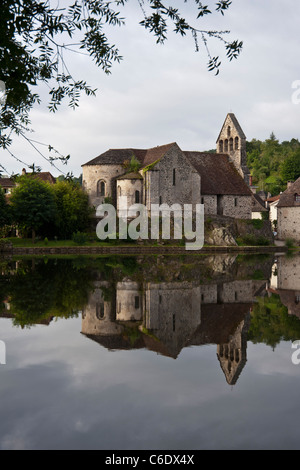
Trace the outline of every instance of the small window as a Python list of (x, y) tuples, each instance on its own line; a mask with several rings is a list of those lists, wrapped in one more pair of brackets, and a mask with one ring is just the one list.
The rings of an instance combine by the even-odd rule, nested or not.
[(97, 186), (97, 195), (100, 196), (105, 196), (105, 182), (103, 181), (98, 181)]
[(295, 202), (300, 203), (300, 195), (299, 194), (295, 194)]
[(226, 138), (225, 143), (225, 152), (229, 151), (228, 150), (228, 141)]
[(140, 301), (139, 296), (135, 296), (135, 309), (139, 309), (140, 303)]
[(96, 315), (97, 319), (101, 320), (102, 319), (104, 318), (104, 303), (98, 303), (100, 302), (96, 303)]
[(238, 150), (239, 148), (239, 138), (237, 137), (235, 137), (235, 150)]
[(137, 189), (137, 191), (135, 191), (135, 203), (139, 204), (140, 202), (140, 193)]
[(231, 128), (232, 127), (228, 126), (227, 131), (227, 136), (230, 137), (231, 133)]
[(234, 198), (234, 206), (237, 207), (238, 205), (238, 198)]
[(219, 145), (219, 152), (222, 153), (223, 153), (224, 149), (223, 144), (223, 140), (220, 140)]
[(230, 138), (229, 142), (230, 150), (231, 151), (233, 151), (233, 138)]
[(176, 171), (177, 170), (173, 169), (173, 186), (177, 185), (176, 184)]
[(201, 197), (201, 204), (204, 204), (204, 197)]
[(161, 206), (162, 202), (162, 197), (160, 195), (159, 199), (159, 203)]

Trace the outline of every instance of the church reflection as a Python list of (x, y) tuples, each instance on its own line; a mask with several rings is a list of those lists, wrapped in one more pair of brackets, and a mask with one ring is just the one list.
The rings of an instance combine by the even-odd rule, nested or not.
[(266, 292), (266, 281), (242, 280), (210, 283), (188, 282), (137, 282), (127, 278), (113, 285), (105, 281), (96, 281), (88, 303), (82, 313), (82, 333), (110, 350), (148, 348), (146, 349), (174, 359), (178, 357), (183, 348), (202, 345), (215, 344), (218, 361), (229, 385), (235, 384), (247, 360), (247, 334), (250, 323), (250, 312), (256, 296)]

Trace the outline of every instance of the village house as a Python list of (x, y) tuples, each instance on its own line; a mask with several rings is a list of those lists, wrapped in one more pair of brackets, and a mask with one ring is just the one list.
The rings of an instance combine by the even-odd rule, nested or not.
[(300, 177), (294, 183), (288, 181), (287, 188), (280, 196), (277, 206), (277, 227), (278, 239), (281, 240), (291, 239), (298, 243), (300, 242), (300, 232), (299, 228), (300, 220)]
[[(56, 178), (49, 172), (45, 172), (27, 173), (25, 169), (23, 168), (22, 172), (22, 176), (27, 175), (25, 176), (35, 177), (42, 181), (52, 184), (55, 184), (56, 180)], [(6, 197), (9, 200), (10, 195), (16, 184), (15, 180), (13, 178), (6, 176), (2, 177), (0, 177), (0, 186), (3, 190)]]
[[(129, 205), (136, 203), (143, 203), (149, 211), (152, 204), (204, 204), (205, 214), (229, 216), (235, 218), (252, 219), (253, 195), (249, 187), (249, 171), (246, 164), (246, 138), (234, 114), (229, 112), (225, 120), (217, 141), (216, 152), (182, 151), (176, 142), (148, 149), (110, 149), (83, 165), (83, 187), (88, 193), (91, 205), (96, 207), (106, 201), (111, 201), (118, 209), (120, 196), (127, 196)], [(133, 169), (129, 164), (133, 159), (140, 167)]]

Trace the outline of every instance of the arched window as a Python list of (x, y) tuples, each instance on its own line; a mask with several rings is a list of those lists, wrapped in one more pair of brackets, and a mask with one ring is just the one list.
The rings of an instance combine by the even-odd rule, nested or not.
[(235, 150), (238, 150), (239, 146), (239, 138), (237, 137), (235, 137)]
[(135, 203), (139, 204), (140, 202), (140, 191), (136, 190), (135, 193)]
[(104, 303), (97, 302), (96, 305), (96, 316), (98, 320), (100, 320), (104, 318)]
[(227, 131), (227, 136), (230, 137), (231, 133), (231, 128), (232, 127), (228, 126)]
[(228, 150), (228, 141), (226, 138), (225, 143), (225, 152), (229, 151)]
[(220, 140), (219, 145), (219, 152), (222, 153), (223, 153), (224, 150), (223, 145), (223, 140)]
[(97, 186), (97, 196), (105, 196), (105, 182), (103, 181), (98, 181)]
[(229, 143), (230, 151), (233, 151), (233, 138), (230, 138)]

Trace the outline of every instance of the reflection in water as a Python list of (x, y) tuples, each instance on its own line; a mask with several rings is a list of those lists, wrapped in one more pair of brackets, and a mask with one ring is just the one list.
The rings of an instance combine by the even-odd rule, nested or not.
[(82, 320), (82, 333), (105, 347), (113, 350), (124, 349), (144, 348), (172, 358), (177, 358), (184, 347), (217, 344), (217, 356), (228, 383), (234, 385), (246, 362), (247, 334), (250, 323), (250, 312), (258, 290), (265, 287), (266, 281), (257, 281), (249, 280), (201, 284), (197, 282), (144, 282), (138, 283), (127, 278), (121, 282), (117, 282), (112, 297), (106, 301), (103, 295), (103, 290), (108, 288), (107, 283), (96, 281), (87, 306), (83, 309)]
[(184, 348), (215, 344), (217, 359), (228, 384), (232, 385), (236, 383), (247, 361), (247, 341), (267, 343), (274, 348), (282, 339), (290, 340), (300, 338), (300, 305), (300, 264), (297, 258), (278, 257), (275, 261), (270, 256), (256, 257), (217, 256), (201, 257), (186, 256), (178, 258), (157, 256), (137, 258), (79, 258), (59, 260), (49, 259), (21, 261), (17, 263), (3, 260), (0, 293), (2, 300), (2, 316), (11, 317), (15, 325), (23, 327), (39, 323), (49, 325), (54, 317), (69, 318), (82, 312), (81, 333), (110, 350), (140, 349), (145, 348), (158, 354), (176, 359)]

